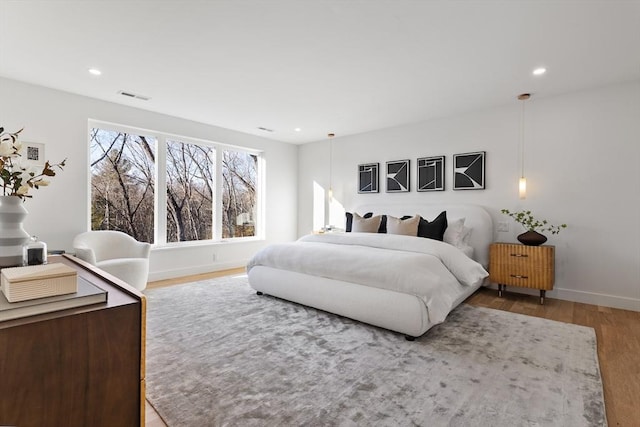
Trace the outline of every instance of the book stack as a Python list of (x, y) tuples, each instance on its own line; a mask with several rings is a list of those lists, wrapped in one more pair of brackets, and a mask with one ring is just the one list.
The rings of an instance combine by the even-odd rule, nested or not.
[(8, 320), (92, 304), (107, 302), (107, 292), (91, 283), (85, 279), (77, 276), (76, 270), (60, 263), (10, 268), (5, 268), (1, 270), (0, 315), (0, 321)]

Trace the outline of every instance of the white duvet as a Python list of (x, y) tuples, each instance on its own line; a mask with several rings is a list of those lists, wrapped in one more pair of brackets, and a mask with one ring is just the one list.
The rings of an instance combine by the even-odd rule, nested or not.
[(258, 265), (370, 286), (415, 295), (425, 303), (432, 323), (442, 322), (466, 287), (479, 285), (488, 274), (481, 265), (468, 257), (458, 249), (446, 243), (430, 239), (388, 234), (368, 233), (307, 235), (295, 242), (271, 245), (258, 252), (248, 263), (247, 271)]

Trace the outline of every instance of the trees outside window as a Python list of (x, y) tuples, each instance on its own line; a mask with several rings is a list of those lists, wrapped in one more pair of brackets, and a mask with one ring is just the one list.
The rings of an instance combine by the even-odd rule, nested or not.
[[(139, 240), (158, 244), (256, 236), (257, 200), (259, 154), (229, 148), (219, 144), (193, 141), (152, 132), (154, 136), (135, 131), (128, 132), (105, 125), (92, 127), (90, 133), (91, 205), (91, 230), (116, 230), (124, 232)], [(216, 194), (221, 194), (221, 201), (216, 204)], [(221, 212), (216, 212), (216, 205), (221, 207)]]
[(255, 236), (256, 200), (256, 185), (258, 156), (244, 152), (224, 150), (222, 154), (222, 186), (223, 190), (222, 201), (223, 208), (222, 233), (223, 238)]
[(167, 145), (167, 162), (166, 166), (167, 178), (167, 242), (206, 240), (212, 239), (213, 215), (213, 161), (214, 149), (210, 147), (168, 140)]
[(125, 232), (140, 241), (154, 243), (154, 207), (156, 139), (153, 137), (94, 128), (90, 133), (91, 204), (91, 230), (115, 230)]

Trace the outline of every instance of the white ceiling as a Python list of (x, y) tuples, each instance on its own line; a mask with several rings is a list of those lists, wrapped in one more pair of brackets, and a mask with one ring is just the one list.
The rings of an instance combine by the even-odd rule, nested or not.
[[(336, 137), (518, 102), (515, 97), (522, 92), (533, 92), (537, 98), (615, 83), (640, 79), (640, 1), (436, 1), (400, 0), (390, 1), (257, 0), (201, 1), (0, 1), (0, 76), (297, 144), (326, 138), (327, 132), (336, 132)], [(149, 101), (130, 99), (116, 93), (123, 90), (150, 97)], [(549, 68), (545, 75), (537, 78), (530, 73), (538, 65)], [(97, 78), (86, 71), (93, 66), (104, 73)], [(273, 129), (271, 134), (258, 127)]]

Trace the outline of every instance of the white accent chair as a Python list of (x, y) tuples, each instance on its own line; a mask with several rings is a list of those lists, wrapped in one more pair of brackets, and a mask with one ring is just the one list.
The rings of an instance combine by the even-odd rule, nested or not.
[(147, 284), (149, 268), (149, 259), (151, 244), (138, 241), (125, 233), (117, 231), (100, 230), (84, 232), (76, 236), (73, 242), (73, 246), (77, 257), (113, 275), (139, 290), (144, 290)]

